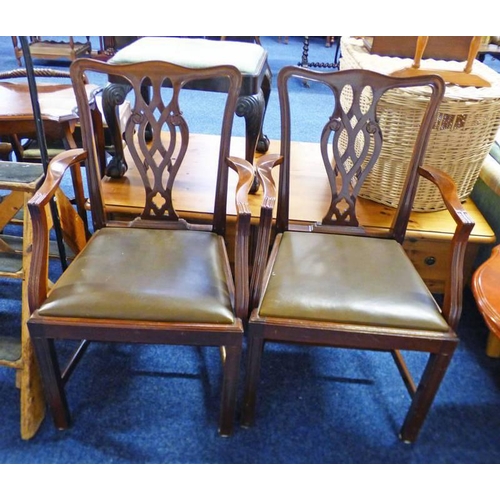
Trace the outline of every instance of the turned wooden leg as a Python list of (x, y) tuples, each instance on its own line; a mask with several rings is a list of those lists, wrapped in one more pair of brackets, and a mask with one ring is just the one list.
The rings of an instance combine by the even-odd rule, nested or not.
[(236, 346), (225, 346), (225, 353), (221, 401), (220, 419), (219, 426), (219, 434), (222, 436), (230, 436), (233, 431), (235, 414), (236, 410), (237, 392), (239, 377), (242, 348), (241, 344)]

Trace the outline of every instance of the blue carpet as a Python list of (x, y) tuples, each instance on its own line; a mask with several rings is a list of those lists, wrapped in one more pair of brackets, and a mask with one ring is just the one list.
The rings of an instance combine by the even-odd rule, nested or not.
[[(410, 400), (389, 354), (288, 346), (268, 345), (264, 355), (261, 388), (256, 426), (250, 429), (236, 428), (232, 438), (222, 439), (216, 433), (220, 383), (219, 355), (217, 349), (161, 346), (92, 345), (67, 387), (74, 425), (68, 431), (58, 432), (47, 417), (35, 439), (24, 443), (19, 436), (19, 397), (12, 370), (0, 368), (0, 463), (97, 463), (101, 464), (124, 463), (269, 464), (273, 463), (328, 464), (419, 464), (500, 463), (500, 362), (485, 357), (487, 330), (467, 288), (464, 313), (458, 330), (461, 342), (417, 443), (408, 446), (398, 440), (397, 434)], [(2, 333), (9, 332), (14, 335), (19, 331), (20, 283), (2, 279), (0, 283), (0, 322)], [(262, 37), (275, 76), (280, 66), (300, 62), (302, 43), (300, 37), (291, 37), (288, 45), (278, 43), (277, 37)], [(279, 138), (276, 92), (273, 93), (265, 124), (265, 132), (272, 138)], [(0, 37), (0, 69), (11, 69), (17, 66), (9, 37)], [(333, 49), (325, 49), (322, 38), (314, 37), (311, 60), (333, 58)], [(317, 89), (297, 88), (307, 110), (310, 95)], [(409, 356), (409, 364), (416, 369), (422, 366), (423, 358), (414, 354)], [(296, 140), (311, 140), (305, 135)]]

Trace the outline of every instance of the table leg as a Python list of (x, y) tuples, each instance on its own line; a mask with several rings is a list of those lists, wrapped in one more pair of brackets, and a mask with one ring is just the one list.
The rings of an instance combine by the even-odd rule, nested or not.
[(105, 169), (105, 174), (112, 178), (120, 178), (124, 176), (128, 168), (124, 158), (123, 146), (119, 121), (119, 106), (123, 104), (127, 95), (132, 86), (125, 84), (110, 84), (104, 88), (102, 100), (103, 108), (103, 112), (109, 129), (114, 150), (113, 156)]
[(496, 358), (500, 358), (500, 339), (497, 335), (492, 332), (490, 332), (488, 337), (486, 353), (489, 357)]
[(256, 148), (257, 152), (262, 153), (266, 153), (268, 150), (270, 145), (270, 141), (268, 137), (263, 132), (263, 124), (269, 101), (271, 91), (272, 81), (272, 74), (268, 65), (267, 69), (263, 79), (261, 89), (263, 94), (264, 100), (264, 109), (262, 118), (260, 136)]
[[(243, 96), (239, 98), (236, 110), (236, 115), (245, 118), (246, 134), (246, 144), (245, 159), (251, 163), (253, 162), (259, 138), (261, 133), (265, 107), (265, 100), (263, 92), (261, 90), (257, 95), (247, 96)], [(259, 182), (256, 176), (250, 192), (251, 193), (256, 193), (259, 187)]]
[(324, 68), (339, 69), (339, 64), (340, 40), (341, 37), (331, 37), (335, 42), (335, 38), (338, 38), (337, 42), (337, 46), (333, 62), (309, 62), (309, 47), (310, 43), (309, 36), (304, 36), (303, 49), (301, 61), (299, 64), (299, 66), (307, 68)]

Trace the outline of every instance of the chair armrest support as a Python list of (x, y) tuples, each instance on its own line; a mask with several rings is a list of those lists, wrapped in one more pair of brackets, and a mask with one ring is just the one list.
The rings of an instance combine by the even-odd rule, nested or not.
[(277, 154), (271, 154), (260, 157), (256, 162), (255, 168), (263, 189), (263, 198), (261, 206), (260, 217), (257, 237), (255, 257), (250, 285), (251, 299), (250, 305), (252, 309), (257, 306), (261, 296), (264, 273), (268, 258), (272, 231), (273, 213), (277, 196), (277, 189), (272, 174), (273, 168), (282, 163), (283, 157)]
[(467, 212), (463, 207), (458, 195), (454, 181), (449, 175), (442, 171), (431, 167), (419, 167), (419, 174), (435, 184), (438, 188), (443, 198), (446, 207), (453, 218), (457, 226), (451, 242), (451, 249), (450, 268), (447, 282), (445, 288), (443, 307), (443, 314), (452, 328), (456, 330), (462, 311), (464, 278), (463, 274), (465, 253), (470, 234), (475, 224)]
[(51, 227), (51, 218), (47, 212), (47, 206), (54, 196), (66, 171), (73, 165), (78, 164), (86, 159), (86, 153), (82, 148), (63, 152), (56, 156), (49, 164), (44, 182), (28, 202), (28, 209), (32, 220), (33, 234), (32, 257), (30, 271), (30, 282), (28, 286), (28, 301), (31, 314), (38, 309), (47, 296), (48, 292), (48, 270), (49, 248), (49, 231)]
[(238, 181), (235, 196), (236, 213), (237, 213), (234, 257), (235, 303), (236, 313), (238, 317), (244, 320), (248, 317), (249, 297), (249, 256), (251, 213), (248, 197), (251, 188), (255, 177), (255, 172), (252, 164), (243, 159), (235, 157), (228, 157), (228, 164), (238, 175)]

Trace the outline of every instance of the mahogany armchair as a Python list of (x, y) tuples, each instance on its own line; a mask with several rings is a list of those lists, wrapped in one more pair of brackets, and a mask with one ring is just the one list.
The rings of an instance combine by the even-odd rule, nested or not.
[[(63, 371), (58, 364), (55, 340), (69, 339), (83, 341), (73, 359), (78, 361), (89, 342), (117, 342), (137, 344), (163, 344), (219, 347), (223, 364), (219, 431), (222, 436), (232, 434), (245, 318), (248, 311), (248, 243), (250, 224), (247, 195), (255, 176), (251, 163), (230, 156), (231, 130), (242, 79), (240, 72), (230, 65), (203, 69), (188, 69), (168, 63), (155, 61), (123, 65), (81, 59), (74, 62), (70, 69), (77, 99), (84, 148), (67, 161), (57, 158), (51, 163), (47, 180), (29, 203), (34, 233), (32, 280), (29, 287), (30, 317), (28, 326), (40, 367), (46, 398), (56, 426), (61, 429), (67, 428), (70, 422), (64, 386), (75, 365), (71, 364)], [(97, 145), (90, 111), (82, 83), (83, 77), (93, 72), (125, 82), (132, 105), (131, 114), (122, 132), (128, 164), (139, 171), (144, 185), (144, 206), (141, 214), (135, 220), (119, 221), (109, 219), (100, 189), (103, 167)], [(207, 222), (183, 220), (176, 205), (176, 189), (189, 189), (182, 182), (179, 188), (176, 182), (190, 144), (189, 127), (181, 108), (183, 89), (191, 81), (219, 78), (226, 86), (218, 120), (221, 125), (219, 154), (214, 163), (205, 165), (216, 172), (213, 188), (213, 213)], [(47, 251), (46, 206), (67, 167), (77, 160), (85, 160), (94, 233), (86, 246), (51, 289), (47, 290), (45, 259)], [(230, 196), (236, 207), (236, 234), (229, 247), (234, 248), (234, 274), (231, 270), (225, 239), (229, 184), (237, 187)], [(150, 88), (150, 99), (144, 99), (140, 91), (146, 82)], [(163, 84), (168, 79), (173, 90), (167, 91)]]
[[(462, 272), (464, 252), (473, 223), (459, 201), (452, 180), (444, 173), (424, 164), (426, 146), (444, 91), (444, 81), (438, 76), (429, 76), (400, 79), (362, 70), (319, 72), (302, 68), (286, 67), (279, 72), (278, 83), (282, 123), (281, 154), (262, 157), (256, 166), (264, 191), (264, 197), (252, 283), (251, 315), (249, 320), (247, 364), (242, 422), (245, 427), (254, 424), (261, 363), (265, 358), (265, 344), (272, 342), (391, 352), (411, 396), (411, 404), (400, 432), (400, 438), (408, 443), (416, 439), (448, 367), (458, 342), (455, 332), (462, 308)], [(397, 161), (407, 162), (407, 180), (390, 230), (362, 228), (359, 224), (356, 214), (358, 193), (383, 147), (384, 127), (392, 117), (378, 105), (386, 92), (400, 89), (405, 98), (412, 99), (411, 88), (425, 86), (429, 90), (411, 157)], [(307, 80), (332, 92), (332, 108), (325, 110), (325, 122), (320, 123), (318, 161), (324, 162), (331, 203), (326, 208), (323, 220), (315, 224), (300, 226), (290, 224), (291, 165), (294, 161), (291, 139), (293, 112), (287, 88), (296, 80)], [(419, 177), (425, 177), (437, 185), (457, 226), (452, 247), (451, 272), (441, 308), (420, 277), (402, 247)], [(413, 380), (400, 351), (418, 351), (430, 354), (418, 385)], [(301, 203), (319, 193), (306, 193), (301, 185)], [(301, 115), (300, 124), (311, 128), (311, 122)], [(279, 174), (273, 175), (274, 167), (279, 167)]]

